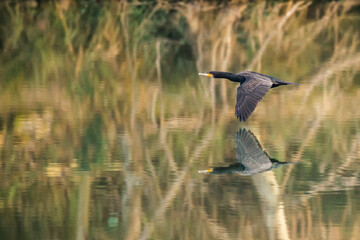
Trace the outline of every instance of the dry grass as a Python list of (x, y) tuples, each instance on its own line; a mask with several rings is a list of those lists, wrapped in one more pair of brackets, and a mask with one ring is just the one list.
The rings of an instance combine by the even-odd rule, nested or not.
[[(208, 2), (190, 3), (155, 2), (150, 9), (139, 3), (113, 2), (92, 8), (78, 5), (70, 0), (48, 5), (39, 13), (21, 4), (3, 5), (2, 52), (0, 56), (0, 72), (5, 73), (2, 81), (0, 111), (2, 126), (0, 133), (1, 166), (0, 171), (0, 214), (7, 225), (17, 225), (16, 216), (21, 214), (23, 222), (19, 227), (29, 236), (39, 235), (32, 227), (35, 217), (49, 225), (39, 226), (42, 238), (85, 238), (86, 234), (98, 239), (118, 238), (129, 239), (169, 238), (190, 239), (230, 239), (234, 238), (265, 239), (301, 239), (356, 238), (359, 218), (354, 195), (359, 184), (357, 174), (360, 155), (358, 102), (360, 97), (357, 80), (359, 68), (359, 32), (352, 21), (357, 21), (358, 16), (350, 11), (356, 1), (333, 2), (314, 7), (307, 2), (265, 3), (256, 4), (233, 2), (229, 5), (214, 5)], [(183, 45), (191, 46), (193, 62), (200, 72), (212, 69), (236, 71), (248, 69), (259, 71), (289, 81), (301, 83), (300, 87), (275, 89), (263, 101), (245, 126), (251, 129), (265, 148), (278, 159), (302, 162), (304, 167), (293, 166), (251, 178), (224, 177), (219, 185), (219, 178), (201, 179), (195, 171), (205, 166), (222, 165), (225, 158), (233, 158), (232, 137), (225, 136), (240, 126), (233, 117), (234, 85), (224, 81), (200, 80), (187, 67), (176, 73), (175, 65), (181, 61), (181, 54), (174, 60), (169, 53)], [(176, 23), (187, 22), (180, 41), (150, 33), (164, 14)], [(346, 206), (321, 217), (327, 196), (320, 194), (346, 190)], [(96, 25), (80, 13), (88, 9), (97, 10)], [(118, 214), (119, 226), (109, 230), (107, 220), (112, 213)], [(296, 198), (300, 190), (293, 184), (302, 181), (307, 192)], [(17, 236), (15, 231), (5, 236)]]

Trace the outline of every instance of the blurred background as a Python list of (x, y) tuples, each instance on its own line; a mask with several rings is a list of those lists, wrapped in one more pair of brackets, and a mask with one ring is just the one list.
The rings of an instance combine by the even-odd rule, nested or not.
[[(352, 0), (334, 1), (124, 1), (65, 1), (3, 1), (0, 6), (0, 239), (359, 239), (360, 230), (360, 1)], [(274, 76), (282, 80), (301, 84), (273, 89), (267, 94), (246, 123), (241, 123), (233, 116), (237, 84), (226, 80), (201, 78), (196, 74), (211, 70), (236, 72), (251, 70)], [(271, 158), (297, 163), (252, 176), (199, 174), (198, 170), (236, 163), (235, 135), (241, 128), (251, 131)]]

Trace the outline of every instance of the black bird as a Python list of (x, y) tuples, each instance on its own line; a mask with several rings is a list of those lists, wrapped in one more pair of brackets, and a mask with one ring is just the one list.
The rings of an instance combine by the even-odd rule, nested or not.
[(277, 87), (281, 85), (299, 85), (297, 84), (283, 81), (274, 77), (255, 72), (247, 71), (242, 72), (235, 74), (227, 72), (211, 71), (207, 73), (198, 73), (201, 75), (217, 78), (225, 78), (233, 82), (238, 82), (241, 84), (237, 89), (237, 95), (235, 109), (235, 116), (241, 121), (246, 121), (255, 109), (258, 103), (266, 94), (270, 89)]
[(237, 173), (241, 175), (251, 175), (267, 171), (285, 164), (293, 164), (293, 162), (281, 162), (273, 158), (270, 158), (266, 152), (264, 152), (260, 144), (257, 140), (255, 136), (249, 131), (245, 129), (240, 129), (236, 134), (235, 138), (236, 154), (237, 163), (232, 164), (226, 167), (217, 167), (211, 168), (207, 170), (202, 170), (198, 172), (201, 173), (221, 174), (228, 173)]

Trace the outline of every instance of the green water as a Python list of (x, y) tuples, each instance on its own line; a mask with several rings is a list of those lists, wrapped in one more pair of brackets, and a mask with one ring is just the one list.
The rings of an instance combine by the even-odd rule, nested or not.
[[(314, 3), (290, 2), (248, 3), (136, 2), (112, 1), (100, 4), (95, 1), (62, 1), (58, 3), (28, 2), (0, 4), (0, 239), (358, 239), (360, 235), (360, 109), (360, 2), (345, 1)], [(197, 73), (211, 70), (238, 72), (248, 70), (264, 73), (286, 81), (301, 84), (297, 86), (283, 86), (270, 90), (247, 121), (240, 123), (233, 114), (238, 84), (225, 80), (199, 77)], [(229, 174), (200, 174), (199, 170), (232, 165), (239, 162), (239, 147), (236, 136), (239, 131), (247, 131), (270, 157), (282, 162), (296, 162), (253, 175)]]

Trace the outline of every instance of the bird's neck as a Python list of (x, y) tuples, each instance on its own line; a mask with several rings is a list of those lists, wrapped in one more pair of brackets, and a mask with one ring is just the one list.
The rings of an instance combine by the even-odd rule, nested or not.
[(233, 82), (238, 82), (242, 83), (243, 81), (241, 80), (243, 80), (241, 76), (238, 76), (235, 74), (227, 72), (217, 72), (217, 74), (213, 77), (218, 78), (224, 78), (229, 80)]

